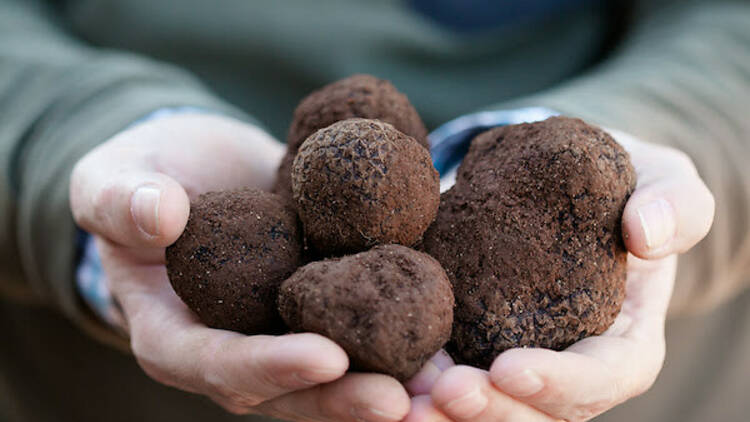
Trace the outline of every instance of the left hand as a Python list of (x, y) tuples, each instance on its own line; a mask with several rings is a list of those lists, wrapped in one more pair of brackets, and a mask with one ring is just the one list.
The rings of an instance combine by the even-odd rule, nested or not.
[(664, 329), (667, 311), (676, 274), (677, 254), (686, 252), (707, 234), (713, 220), (714, 200), (689, 158), (679, 151), (643, 142), (623, 133), (609, 131), (628, 151), (638, 176), (638, 185), (625, 208), (622, 221), (625, 244), (629, 251), (625, 300), (620, 313), (611, 327), (601, 335), (586, 338), (559, 352), (541, 348), (511, 349), (499, 355), (488, 372), (468, 366), (453, 366), (438, 374), (424, 370), (407, 386), (414, 395), (407, 422), (466, 421), (488, 422), (513, 421), (586, 421), (649, 389), (662, 368), (665, 352)]

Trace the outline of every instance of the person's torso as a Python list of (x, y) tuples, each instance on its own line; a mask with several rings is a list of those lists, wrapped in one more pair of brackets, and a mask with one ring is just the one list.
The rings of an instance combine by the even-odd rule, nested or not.
[(137, 0), (64, 1), (63, 13), (73, 32), (94, 45), (132, 51), (174, 63), (194, 72), (217, 93), (260, 119), (278, 137), (284, 140), (293, 109), (303, 96), (324, 84), (354, 73), (367, 73), (390, 80), (410, 98), (430, 129), (458, 115), (508, 99), (544, 89), (579, 73), (600, 58), (615, 31), (621, 2), (597, 0), (536, 0), (525, 2), (478, 0), (316, 0), (255, 1), (229, 0), (210, 2), (199, 0), (167, 1)]

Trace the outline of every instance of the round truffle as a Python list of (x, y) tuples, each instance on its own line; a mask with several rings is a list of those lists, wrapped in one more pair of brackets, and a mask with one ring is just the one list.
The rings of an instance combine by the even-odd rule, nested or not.
[(426, 150), (412, 138), (400, 132), (389, 124), (375, 120), (361, 119), (349, 119), (336, 123), (313, 134), (302, 146), (294, 161), (292, 172), (293, 192), (306, 237), (315, 249), (324, 254), (359, 252), (378, 244), (396, 243), (409, 246), (417, 242), (434, 218), (439, 204), (439, 177)]
[(307, 331), (324, 335), (338, 344), (347, 352), (354, 370), (378, 372), (388, 374), (401, 381), (409, 380), (450, 338), (454, 301), (449, 279), (437, 261), (425, 254), (399, 245), (382, 245), (365, 252), (340, 258), (314, 262), (302, 267), (283, 283), (279, 295), (279, 310), (286, 323), (295, 331)]
[(438, 260), (446, 270), (452, 282), (456, 298), (456, 309), (451, 346), (455, 360), (487, 369), (499, 353), (514, 347), (541, 347), (560, 350), (585, 337), (600, 334), (610, 326), (619, 312), (625, 293), (626, 253), (621, 234), (621, 217), (626, 202), (635, 186), (636, 176), (626, 151), (606, 133), (577, 119), (558, 117), (541, 122), (501, 127), (482, 133), (474, 139), (458, 173), (456, 184), (442, 196), (437, 219), (424, 236), (423, 249)]
[(250, 189), (237, 190), (205, 193), (192, 203), (186, 228), (178, 240), (166, 250), (167, 273), (175, 292), (199, 317), (209, 327), (231, 330), (248, 334), (277, 333), (285, 328), (277, 312), (276, 301), (280, 284), (302, 264), (301, 230), (294, 209), (277, 195)]
[(322, 87), (305, 97), (296, 108), (287, 138), (287, 152), (278, 170), (273, 192), (291, 198), (291, 164), (301, 144), (313, 133), (338, 121), (353, 118), (377, 119), (391, 124), (401, 132), (414, 138), (428, 150), (427, 131), (420, 117), (405, 95), (401, 93), (389, 82), (369, 75), (357, 74)]

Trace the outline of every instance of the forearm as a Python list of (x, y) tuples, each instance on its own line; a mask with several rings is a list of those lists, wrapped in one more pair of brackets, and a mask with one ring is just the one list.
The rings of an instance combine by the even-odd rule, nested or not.
[(588, 74), (564, 86), (509, 104), (499, 105), (504, 108), (529, 104), (545, 106), (607, 127), (619, 129), (647, 141), (669, 145), (687, 153), (695, 163), (701, 176), (716, 197), (716, 217), (712, 231), (704, 241), (682, 257), (672, 304), (672, 312), (703, 309), (721, 302), (747, 286), (750, 279), (750, 232), (747, 216), (750, 205), (750, 175), (745, 171), (750, 159), (750, 121), (747, 117), (750, 102), (750, 5), (712, 3), (665, 11), (647, 19), (634, 31), (610, 60)]
[(34, 297), (59, 308), (72, 318), (80, 320), (83, 316), (73, 288), (75, 229), (68, 202), (68, 182), (71, 169), (76, 161), (90, 149), (150, 112), (161, 107), (191, 105), (237, 116), (243, 115), (210, 94), (194, 79), (180, 70), (163, 64), (121, 53), (95, 50), (67, 36), (54, 23), (44, 8), (32, 2), (7, 2), (0, 5), (0, 68), (0, 100), (3, 122), (0, 126), (0, 156), (6, 169), (0, 183), (0, 205), (3, 218), (0, 230), (0, 246), (4, 255), (19, 258), (3, 265), (3, 275), (10, 273), (12, 277), (2, 277), (3, 291), (33, 291)]

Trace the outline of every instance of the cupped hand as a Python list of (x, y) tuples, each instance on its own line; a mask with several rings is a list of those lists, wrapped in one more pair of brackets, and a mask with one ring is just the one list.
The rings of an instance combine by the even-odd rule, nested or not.
[(498, 356), (488, 372), (466, 366), (454, 366), (426, 377), (427, 370), (420, 374), (421, 381), (410, 385), (413, 398), (407, 422), (462, 421), (490, 422), (511, 421), (585, 421), (647, 390), (652, 385), (661, 369), (665, 353), (664, 325), (676, 273), (677, 254), (687, 251), (707, 234), (713, 220), (714, 200), (689, 158), (676, 150), (643, 142), (621, 132), (609, 131), (628, 150), (638, 176), (637, 187), (625, 207), (622, 223), (625, 243), (629, 251), (625, 302), (613, 325), (602, 335), (586, 338), (559, 352), (545, 349), (511, 349)]
[(387, 422), (401, 420), (409, 410), (409, 398), (403, 387), (393, 378), (372, 374), (345, 374), (349, 364), (345, 352), (329, 339), (313, 334), (294, 334), (279, 336), (247, 336), (229, 331), (207, 328), (178, 298), (169, 284), (165, 266), (165, 247), (175, 241), (184, 229), (189, 213), (189, 199), (207, 191), (247, 186), (269, 189), (284, 148), (260, 129), (226, 117), (197, 114), (179, 114), (141, 123), (118, 134), (82, 158), (73, 170), (70, 187), (71, 209), (78, 225), (95, 236), (112, 294), (122, 308), (132, 350), (139, 364), (148, 375), (160, 382), (183, 390), (208, 396), (230, 412), (263, 414), (294, 421), (360, 421)]

